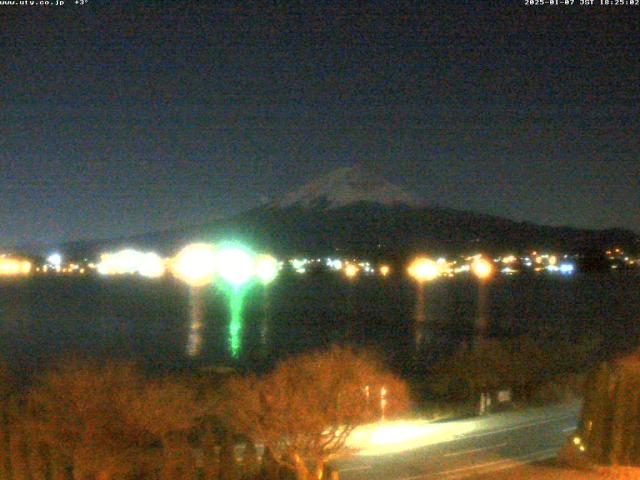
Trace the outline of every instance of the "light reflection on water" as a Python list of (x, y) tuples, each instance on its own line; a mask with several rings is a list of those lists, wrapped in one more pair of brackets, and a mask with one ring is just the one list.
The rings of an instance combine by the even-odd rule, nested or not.
[[(133, 359), (163, 368), (178, 365), (186, 361), (185, 348), (188, 333), (189, 297), (186, 287), (169, 280), (82, 278), (52, 278), (0, 282), (0, 345), (6, 359), (33, 365), (52, 357), (74, 352), (87, 352), (93, 355)], [(348, 285), (342, 278), (320, 275), (283, 278), (274, 283), (269, 292), (269, 351), (277, 356), (338, 342), (373, 345), (392, 359), (403, 358), (414, 346), (415, 289), (412, 283), (396, 279), (364, 278)], [(583, 275), (572, 278), (525, 277), (497, 278), (490, 286), (487, 299), (491, 335), (514, 336), (531, 331), (556, 331), (573, 338), (582, 334), (601, 335), (610, 346), (634, 341), (640, 331), (640, 277), (632, 275)], [(432, 357), (453, 348), (472, 334), (477, 305), (477, 290), (474, 281), (443, 279), (427, 286), (424, 295), (426, 314), (425, 349)], [(204, 292), (202, 362), (218, 363), (226, 361), (228, 311), (225, 298), (213, 287)], [(247, 298), (242, 355), (259, 361), (265, 350), (260, 334), (265, 330), (262, 291), (257, 287)]]

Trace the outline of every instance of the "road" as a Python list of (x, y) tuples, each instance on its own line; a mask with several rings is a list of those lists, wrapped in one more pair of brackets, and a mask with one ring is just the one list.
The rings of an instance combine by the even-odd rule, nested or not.
[(367, 427), (355, 433), (352, 446), (361, 450), (357, 455), (336, 463), (341, 480), (410, 480), (484, 478), (491, 473), (517, 468), (527, 464), (555, 457), (565, 440), (575, 429), (580, 407), (579, 402), (550, 407), (531, 409), (521, 412), (500, 413), (473, 419), (439, 423), (417, 422), (390, 422)]

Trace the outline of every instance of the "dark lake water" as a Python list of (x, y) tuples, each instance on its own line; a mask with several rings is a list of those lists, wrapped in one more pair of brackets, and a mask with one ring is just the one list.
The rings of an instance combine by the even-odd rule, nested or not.
[[(44, 369), (52, 359), (78, 353), (93, 356), (135, 360), (149, 367), (171, 369), (196, 364), (229, 364), (226, 297), (213, 287), (205, 292), (206, 314), (202, 353), (196, 361), (185, 355), (189, 313), (188, 290), (172, 280), (149, 280), (134, 278), (62, 277), (36, 277), (0, 281), (0, 347), (4, 358), (12, 367), (26, 371)], [(350, 282), (340, 276), (327, 274), (284, 275), (268, 290), (269, 358), (260, 345), (259, 326), (265, 314), (265, 292), (257, 285), (248, 293), (244, 318), (243, 343), (240, 363), (258, 368), (285, 355), (338, 342), (372, 346), (397, 365), (403, 365), (413, 351), (413, 324), (416, 294), (415, 286), (406, 279), (366, 277)], [(575, 338), (585, 335), (601, 335), (607, 349), (624, 348), (635, 342), (640, 332), (640, 276), (629, 274), (584, 274), (571, 277), (531, 276), (497, 277), (491, 283), (488, 292), (488, 308), (491, 321), (490, 334), (494, 336), (512, 336), (544, 333)], [(477, 307), (478, 286), (469, 278), (445, 278), (428, 285), (425, 290), (426, 317), (429, 328), (425, 350), (432, 359), (454, 348), (471, 335)]]

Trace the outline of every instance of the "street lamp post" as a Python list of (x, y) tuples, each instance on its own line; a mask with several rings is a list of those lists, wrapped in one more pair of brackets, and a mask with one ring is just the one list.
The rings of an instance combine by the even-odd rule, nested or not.
[(415, 343), (416, 353), (420, 352), (424, 338), (424, 331), (426, 323), (425, 305), (424, 298), (424, 286), (428, 281), (432, 281), (440, 275), (440, 268), (435, 261), (424, 257), (419, 257), (412, 262), (408, 269), (408, 273), (416, 282), (417, 290), (416, 299), (415, 322)]

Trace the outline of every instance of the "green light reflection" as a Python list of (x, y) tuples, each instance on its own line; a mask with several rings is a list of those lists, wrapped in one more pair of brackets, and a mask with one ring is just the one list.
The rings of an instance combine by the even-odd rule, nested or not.
[(242, 338), (242, 333), (243, 323), (242, 312), (244, 304), (244, 299), (248, 288), (236, 288), (229, 289), (230, 322), (229, 325), (229, 338), (231, 354), (233, 358), (238, 358), (240, 353)]

